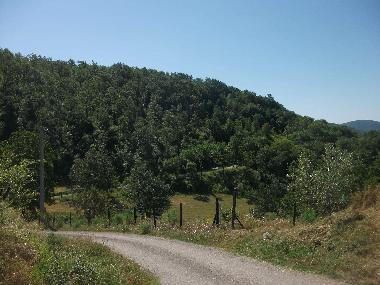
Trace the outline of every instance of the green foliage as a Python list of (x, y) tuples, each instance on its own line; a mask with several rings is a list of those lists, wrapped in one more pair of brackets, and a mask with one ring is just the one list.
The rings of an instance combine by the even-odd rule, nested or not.
[(331, 145), (327, 145), (325, 152), (319, 161), (313, 162), (306, 154), (301, 154), (297, 165), (290, 174), (292, 181), (289, 185), (289, 194), (292, 199), (300, 209), (312, 208), (317, 214), (328, 214), (342, 209), (348, 204), (349, 198), (351, 193), (358, 189), (357, 178), (356, 180), (355, 171), (357, 162), (352, 154)]
[(75, 188), (78, 191), (85, 189), (95, 188), (101, 191), (108, 191), (114, 187), (116, 183), (114, 168), (110, 159), (107, 155), (104, 150), (100, 149), (91, 148), (86, 154), (83, 159), (78, 158), (75, 160), (70, 174), (72, 182)]
[(317, 218), (316, 213), (314, 209), (306, 208), (308, 209), (305, 209), (301, 215), (302, 220), (303, 220), (310, 223), (314, 222), (316, 218)]
[(169, 188), (160, 176), (154, 174), (152, 170), (150, 170), (145, 162), (138, 160), (132, 170), (130, 175), (126, 181), (125, 186), (125, 194), (136, 207), (141, 214), (145, 214), (149, 217), (153, 215), (159, 216), (170, 206), (170, 202), (169, 198), (171, 193)]
[(75, 160), (70, 175), (73, 185), (73, 192), (76, 194), (73, 199), (73, 204), (79, 209), (85, 210), (85, 214), (89, 222), (97, 215), (105, 212), (105, 210), (111, 207), (111, 198), (110, 191), (116, 184), (116, 179), (114, 169), (110, 158), (105, 154), (104, 150), (98, 150), (92, 147), (86, 154), (84, 158)]
[(146, 222), (143, 222), (139, 224), (139, 233), (145, 235), (150, 234), (152, 231), (152, 225), (150, 223)]
[[(26, 216), (33, 213), (38, 206), (39, 190), (39, 154), (38, 150), (39, 140), (38, 136), (31, 132), (22, 131), (15, 132), (5, 141), (1, 142), (0, 147), (0, 196), (7, 201), (14, 207), (21, 209)], [(52, 187), (52, 154), (49, 145), (47, 145), (45, 159), (45, 179), (46, 193), (48, 194)]]
[[(39, 126), (44, 126), (46, 142), (47, 193), (54, 183), (69, 184), (71, 171), (77, 194), (80, 187), (84, 191), (109, 189), (112, 180), (136, 182), (136, 161), (142, 161), (157, 181), (149, 184), (163, 184), (158, 189), (170, 187), (170, 193), (209, 193), (213, 191), (231, 192), (235, 187), (256, 206), (256, 213), (277, 212), (281, 211), (281, 202), (287, 192), (289, 167), (296, 161), (300, 151), (309, 152), (312, 157), (321, 157), (326, 144), (334, 144), (347, 151), (357, 153), (365, 166), (355, 174), (371, 185), (379, 182), (378, 158), (380, 151), (380, 132), (358, 134), (345, 127), (298, 115), (287, 110), (271, 96), (259, 96), (252, 92), (240, 90), (213, 79), (194, 79), (189, 75), (134, 68), (120, 63), (108, 67), (72, 61), (54, 61), (48, 58), (32, 55), (25, 57), (0, 48), (0, 141), (12, 138), (13, 134), (25, 133), (12, 141), (14, 158), (20, 153), (20, 160), (11, 165), (20, 165), (23, 159), (37, 162), (36, 134), (31, 135), (25, 130), (38, 130)], [(165, 207), (167, 194), (163, 194), (163, 200), (158, 203)], [(144, 200), (136, 194), (131, 201)], [(143, 202), (139, 210), (143, 211), (148, 202)], [(127, 189), (130, 193), (137, 192), (132, 189)], [(154, 190), (164, 193), (168, 190)], [(148, 198), (159, 196), (149, 194)]]
[(223, 209), (222, 207), (220, 214), (222, 219), (226, 222), (230, 222), (231, 220), (232, 214), (232, 210), (230, 209)]

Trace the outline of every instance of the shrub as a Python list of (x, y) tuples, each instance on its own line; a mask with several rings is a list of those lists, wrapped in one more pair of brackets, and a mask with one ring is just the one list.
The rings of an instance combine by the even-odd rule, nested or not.
[(301, 214), (302, 221), (303, 219), (306, 222), (310, 222), (308, 223), (314, 222), (317, 216), (316, 215), (316, 211), (315, 213), (314, 209), (308, 208)]
[(231, 209), (221, 209), (221, 216), (224, 221), (229, 222), (231, 219), (232, 213)]
[(140, 234), (147, 235), (145, 234), (150, 234), (152, 231), (152, 225), (150, 223), (144, 222), (139, 225), (139, 230)]

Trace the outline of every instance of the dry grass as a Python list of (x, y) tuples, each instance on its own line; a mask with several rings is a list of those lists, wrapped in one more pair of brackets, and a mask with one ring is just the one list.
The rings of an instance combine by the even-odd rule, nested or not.
[(75, 213), (76, 211), (76, 209), (75, 208), (71, 206), (66, 202), (65, 202), (58, 201), (51, 204), (45, 204), (45, 207), (48, 213)]

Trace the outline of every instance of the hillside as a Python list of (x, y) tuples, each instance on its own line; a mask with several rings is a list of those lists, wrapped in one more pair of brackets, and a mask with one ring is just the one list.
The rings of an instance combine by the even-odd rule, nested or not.
[(341, 124), (347, 126), (359, 132), (366, 133), (364, 132), (375, 131), (380, 131), (380, 122), (371, 120), (354, 120), (356, 121), (352, 121), (345, 123)]
[[(156, 207), (159, 215), (168, 204), (168, 197), (173, 193), (230, 193), (236, 188), (244, 196), (257, 205), (262, 213), (279, 211), (288, 186), (290, 169), (301, 153), (308, 153), (317, 160), (322, 156), (328, 143), (350, 152), (355, 152), (367, 166), (361, 173), (361, 180), (367, 180), (378, 173), (376, 156), (379, 152), (379, 135), (362, 136), (346, 127), (298, 115), (286, 109), (271, 96), (261, 96), (249, 91), (236, 88), (214, 79), (196, 79), (182, 73), (167, 73), (149, 69), (132, 67), (119, 63), (107, 67), (92, 63), (54, 60), (36, 55), (24, 56), (0, 49), (0, 153), (9, 164), (8, 169), (14, 164), (34, 165), (30, 171), (34, 174), (30, 188), (38, 191), (38, 170), (32, 162), (39, 161), (39, 143), (44, 136), (45, 152), (46, 188), (48, 199), (54, 185), (85, 185), (106, 190), (127, 185), (132, 190), (142, 186), (141, 191), (129, 191), (132, 200), (147, 204), (151, 201), (162, 201), (157, 205), (149, 206), (152, 215), (152, 207)], [(95, 216), (105, 208), (91, 206)], [(34, 197), (29, 206), (36, 207), (38, 201)], [(87, 167), (93, 167), (99, 172), (95, 175)], [(94, 176), (93, 180), (87, 179), (90, 175)]]

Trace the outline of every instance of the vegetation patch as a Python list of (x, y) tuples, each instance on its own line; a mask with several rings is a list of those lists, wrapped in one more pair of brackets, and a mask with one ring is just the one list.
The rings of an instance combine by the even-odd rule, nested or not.
[(27, 224), (20, 216), (18, 212), (9, 208), (5, 204), (0, 203), (0, 284), (13, 284), (17, 285), (28, 284), (134, 284), (158, 284), (157, 279), (134, 263), (111, 251), (104, 246), (85, 240), (78, 239), (74, 240), (50, 234), (40, 234), (38, 226), (32, 223)]

